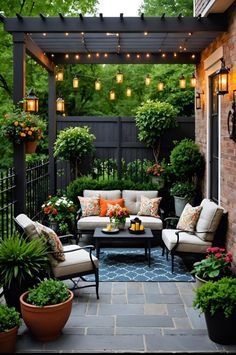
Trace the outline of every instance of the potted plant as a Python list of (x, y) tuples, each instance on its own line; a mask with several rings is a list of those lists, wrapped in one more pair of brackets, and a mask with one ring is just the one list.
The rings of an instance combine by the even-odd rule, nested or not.
[(146, 172), (151, 178), (152, 183), (157, 183), (159, 188), (162, 188), (164, 184), (164, 180), (163, 178), (165, 170), (165, 166), (164, 162), (157, 163), (155, 162), (148, 161), (146, 165)]
[(90, 153), (92, 153), (94, 149), (93, 140), (94, 142), (95, 137), (90, 131), (89, 127), (83, 126), (85, 127), (70, 127), (60, 131), (54, 144), (54, 156), (59, 159), (68, 160), (70, 164), (72, 176), (75, 178), (79, 175), (79, 166), (83, 158)]
[(6, 137), (15, 144), (25, 143), (26, 153), (34, 153), (36, 149), (38, 141), (43, 139), (43, 133), (46, 128), (45, 122), (41, 119), (39, 115), (24, 111), (19, 108), (15, 108), (9, 113), (5, 114), (4, 118), (1, 121), (1, 135)]
[(30, 240), (17, 234), (9, 238), (3, 239), (0, 244), (0, 286), (3, 287), (4, 295), (7, 305), (15, 307), (20, 312), (19, 296), (25, 291), (39, 281), (41, 277), (44, 277), (49, 267), (49, 263), (47, 254), (48, 248), (45, 241), (41, 238)]
[(138, 135), (139, 139), (145, 143), (147, 147), (152, 147), (155, 162), (158, 163), (159, 156), (161, 144), (161, 138), (164, 133), (170, 129), (177, 126), (176, 120), (177, 110), (170, 103), (158, 101), (148, 100), (146, 102), (141, 104), (138, 108), (136, 112), (135, 119), (136, 125), (139, 131)]
[(72, 200), (65, 196), (49, 196), (48, 200), (42, 205), (42, 210), (44, 214), (48, 219), (50, 226), (53, 230), (59, 234), (63, 235), (74, 232), (75, 226), (75, 221), (77, 208), (76, 207)]
[(220, 344), (236, 344), (235, 330), (236, 328), (236, 278), (228, 277), (224, 277), (215, 282), (209, 281), (200, 287), (195, 289), (195, 297), (193, 301), (193, 307), (200, 310), (200, 314), (204, 312), (209, 338), (213, 341)]
[(107, 215), (109, 216), (111, 224), (114, 224), (116, 228), (123, 230), (125, 227), (126, 218), (129, 217), (129, 213), (127, 208), (118, 206), (119, 205), (112, 206), (114, 205), (110, 205), (111, 207), (109, 208), (108, 206)]
[(21, 323), (20, 314), (14, 307), (8, 307), (8, 306), (4, 304), (0, 304), (0, 353), (14, 353), (15, 351), (16, 341), (17, 337), (18, 329)]
[(223, 248), (215, 247), (211, 247), (207, 249), (207, 254), (205, 258), (200, 261), (194, 263), (191, 273), (195, 275), (197, 286), (201, 286), (204, 283), (210, 280), (212, 281), (216, 281), (223, 277), (232, 275), (231, 265), (232, 261), (232, 253), (227, 251)]
[(170, 195), (174, 197), (175, 207), (175, 212), (176, 216), (180, 216), (185, 206), (188, 202), (192, 202), (193, 198), (194, 198), (196, 189), (194, 184), (190, 182), (176, 182), (171, 186), (170, 191)]
[(23, 293), (20, 297), (21, 311), (23, 319), (32, 334), (40, 341), (50, 341), (55, 339), (60, 336), (61, 332), (67, 321), (70, 315), (72, 306), (73, 294), (62, 281), (53, 279), (45, 279), (28, 291)]

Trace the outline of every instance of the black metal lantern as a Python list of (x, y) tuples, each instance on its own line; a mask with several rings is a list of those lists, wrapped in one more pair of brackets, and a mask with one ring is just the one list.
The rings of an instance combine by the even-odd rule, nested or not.
[(24, 104), (24, 110), (27, 112), (38, 112), (39, 105), (39, 101), (38, 97), (37, 97), (32, 89), (31, 89), (25, 99)]
[(225, 68), (225, 63), (223, 57), (221, 60), (221, 68), (216, 72), (217, 80), (217, 94), (220, 95), (224, 95), (228, 93), (228, 74), (230, 69), (226, 67)]
[(183, 90), (186, 89), (186, 80), (183, 74), (180, 76), (179, 82), (180, 88), (181, 89)]
[(201, 95), (198, 91), (195, 98), (195, 105), (196, 109), (199, 109), (197, 110), (201, 109)]
[(65, 104), (64, 99), (63, 100), (60, 96), (58, 99), (57, 97), (56, 104), (56, 110), (59, 112), (64, 112), (65, 108)]

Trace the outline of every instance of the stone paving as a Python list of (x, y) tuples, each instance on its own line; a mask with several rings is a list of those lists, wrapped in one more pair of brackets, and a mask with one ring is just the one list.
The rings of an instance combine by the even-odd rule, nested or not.
[(60, 337), (55, 341), (44, 343), (39, 342), (33, 339), (24, 325), (20, 327), (16, 349), (16, 353), (49, 353), (53, 352), (68, 353), (155, 353), (172, 352), (189, 353), (210, 352), (208, 353), (227, 352), (236, 353), (236, 346), (225, 346), (214, 343), (208, 337), (204, 317), (191, 307), (194, 294), (195, 283), (176, 282), (150, 282), (146, 283), (138, 282), (100, 282), (100, 300), (96, 299), (95, 291), (93, 287), (75, 291), (72, 313)]

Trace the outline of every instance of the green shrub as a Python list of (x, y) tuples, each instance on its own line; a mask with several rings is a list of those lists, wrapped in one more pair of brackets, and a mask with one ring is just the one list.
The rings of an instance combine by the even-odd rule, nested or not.
[(16, 326), (20, 326), (21, 322), (20, 317), (20, 313), (13, 307), (8, 307), (8, 306), (4, 304), (0, 304), (0, 332), (4, 332), (9, 330), (15, 327)]
[(193, 140), (185, 138), (176, 145), (171, 152), (170, 157), (170, 162), (174, 173), (176, 177), (180, 180), (186, 181), (186, 179), (191, 180), (195, 175), (199, 175), (202, 171), (203, 167), (203, 157), (200, 151), (199, 147)]
[(217, 281), (209, 281), (204, 284), (200, 287), (193, 290), (196, 292), (195, 297), (193, 301), (193, 305), (195, 309), (199, 309), (201, 313), (208, 311), (212, 316), (218, 311), (223, 311), (226, 318), (230, 316), (236, 312), (236, 278), (227, 277), (223, 277), (223, 278)]
[(29, 292), (27, 296), (27, 303), (28, 303), (41, 307), (49, 305), (52, 305), (64, 302), (68, 299), (70, 295), (67, 287), (63, 282), (59, 280), (49, 279), (45, 279), (33, 288), (29, 290)]
[(194, 196), (196, 189), (194, 184), (193, 183), (185, 182), (178, 182), (173, 184), (170, 190), (170, 194), (171, 196), (175, 196), (189, 198), (195, 197)]

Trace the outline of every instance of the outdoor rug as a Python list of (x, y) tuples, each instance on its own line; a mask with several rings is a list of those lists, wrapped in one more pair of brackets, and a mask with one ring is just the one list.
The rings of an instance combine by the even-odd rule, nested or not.
[(148, 262), (145, 258), (144, 252), (144, 248), (101, 248), (99, 259), (100, 263), (99, 270), (99, 281), (125, 281), (129, 282), (131, 281), (142, 282), (159, 281), (157, 282), (166, 281), (170, 281), (174, 282), (178, 281), (191, 282), (195, 281), (193, 277), (189, 272), (180, 257), (175, 256), (174, 261), (174, 273), (171, 272), (171, 261), (170, 256), (168, 262), (166, 259), (166, 255), (162, 256), (162, 250), (159, 246), (151, 249), (151, 264), (149, 268)]

